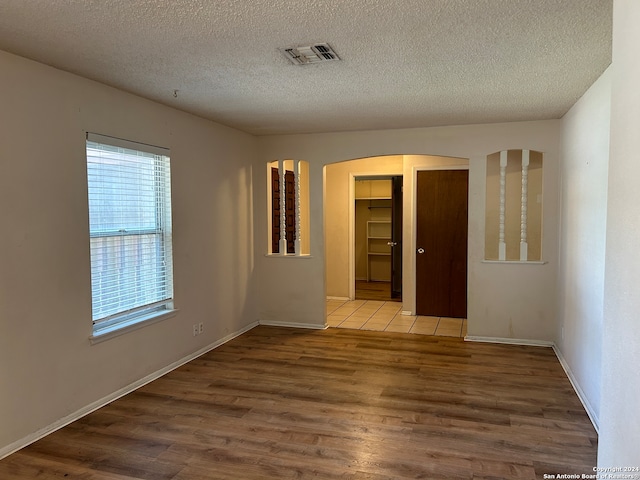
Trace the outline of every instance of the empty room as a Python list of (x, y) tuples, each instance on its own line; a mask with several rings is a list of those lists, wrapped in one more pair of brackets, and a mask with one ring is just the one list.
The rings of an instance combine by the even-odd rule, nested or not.
[[(640, 478), (640, 339), (638, 279), (640, 108), (638, 51), (640, 6), (635, 0), (242, 1), (166, 0), (55, 1), (3, 0), (0, 8), (0, 478), (151, 479), (175, 480), (298, 478), (393, 479)], [(381, 297), (362, 298), (361, 285), (385, 291)]]

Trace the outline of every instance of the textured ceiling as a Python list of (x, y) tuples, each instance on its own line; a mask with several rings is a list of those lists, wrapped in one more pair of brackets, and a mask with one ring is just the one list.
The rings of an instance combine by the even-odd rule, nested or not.
[[(0, 49), (27, 57), (257, 135), (269, 134), (381, 129), (560, 118), (611, 63), (612, 0), (116, 0), (0, 0)], [(278, 50), (282, 47), (308, 45), (314, 42), (329, 42), (343, 61), (294, 67)]]

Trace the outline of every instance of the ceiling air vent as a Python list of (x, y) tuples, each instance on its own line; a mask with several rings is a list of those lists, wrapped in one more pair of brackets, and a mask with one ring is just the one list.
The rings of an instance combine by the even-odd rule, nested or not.
[(326, 43), (318, 43), (310, 46), (290, 47), (280, 49), (285, 56), (295, 65), (303, 65), (319, 63), (330, 61), (339, 60), (340, 59), (333, 49)]

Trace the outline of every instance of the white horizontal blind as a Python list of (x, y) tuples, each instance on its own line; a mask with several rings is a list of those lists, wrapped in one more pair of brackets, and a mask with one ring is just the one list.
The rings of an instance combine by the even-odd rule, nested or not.
[(91, 259), (92, 306), (94, 330), (120, 323), (134, 321), (158, 310), (165, 310), (173, 298), (171, 227), (170, 161), (168, 150), (88, 133), (86, 142), (89, 208)]

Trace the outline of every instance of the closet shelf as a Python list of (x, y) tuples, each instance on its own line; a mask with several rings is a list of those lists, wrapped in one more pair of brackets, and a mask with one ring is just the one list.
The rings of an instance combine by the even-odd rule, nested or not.
[[(379, 259), (374, 262), (378, 264), (385, 257), (389, 258), (391, 255), (391, 246), (387, 243), (391, 241), (391, 222), (389, 218), (384, 220), (373, 220), (367, 221), (367, 261), (368, 273), (367, 277), (369, 281), (376, 280), (372, 274), (372, 265), (373, 259)], [(390, 262), (389, 269), (390, 271)]]

